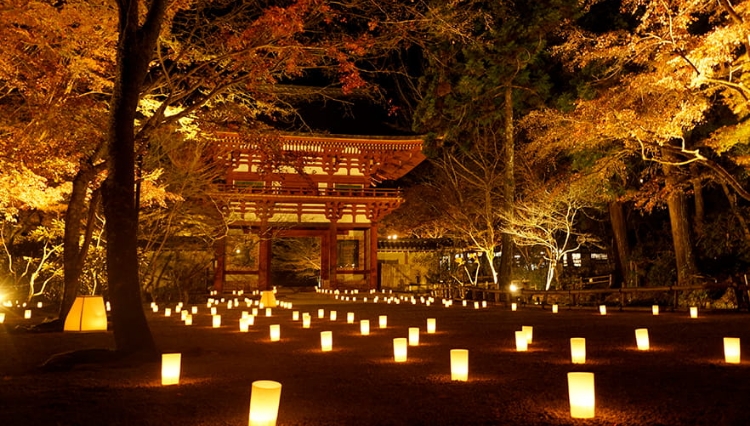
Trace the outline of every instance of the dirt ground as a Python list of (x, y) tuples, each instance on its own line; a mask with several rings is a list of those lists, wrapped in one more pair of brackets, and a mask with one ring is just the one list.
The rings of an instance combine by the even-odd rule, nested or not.
[[(733, 366), (723, 361), (724, 336), (740, 337), (745, 355), (750, 353), (750, 317), (747, 313), (701, 312), (698, 319), (690, 319), (685, 311), (652, 315), (650, 310), (611, 311), (602, 317), (595, 308), (561, 308), (557, 315), (533, 305), (514, 312), (502, 305), (477, 310), (457, 304), (452, 307), (377, 303), (344, 302), (323, 294), (280, 292), (278, 299), (294, 303), (293, 309), (313, 315), (310, 330), (292, 320), (292, 310), (274, 309), (272, 317), (259, 316), (248, 333), (239, 333), (238, 322), (242, 309), (221, 309), (223, 327), (212, 329), (209, 310), (202, 304), (192, 326), (184, 326), (177, 315), (147, 313), (156, 343), (162, 352), (182, 352), (182, 374), (179, 386), (161, 386), (160, 365), (82, 364), (69, 371), (44, 372), (37, 367), (51, 355), (70, 350), (114, 347), (112, 333), (13, 333), (15, 326), (40, 322), (44, 314), (37, 312), (26, 321), (16, 311), (3, 308), (8, 317), (0, 327), (0, 425), (247, 425), (251, 382), (263, 379), (279, 381), (283, 386), (277, 425), (696, 425), (749, 425), (750, 417), (750, 359)], [(570, 419), (566, 373), (573, 371), (595, 372), (597, 416), (592, 420)], [(456, 348), (469, 349), (470, 370), (468, 383), (450, 381), (449, 351)], [(408, 326), (421, 328), (420, 345), (408, 348), (408, 362), (393, 362), (392, 338), (407, 337)], [(586, 365), (570, 364), (570, 337), (585, 337), (588, 351)], [(514, 331), (533, 325), (534, 337), (528, 352), (515, 352)], [(648, 327), (652, 349), (637, 351), (634, 329)], [(319, 334), (325, 330), (333, 331), (333, 352), (321, 352)], [(269, 342), (269, 324), (281, 324), (281, 342)], [(362, 337), (359, 331), (359, 319), (371, 320), (371, 335)], [(425, 324), (428, 317), (437, 318), (437, 334), (425, 334)], [(388, 328), (377, 328), (378, 315), (388, 315)], [(356, 324), (346, 324), (346, 312), (355, 312)], [(330, 321), (329, 310), (337, 310), (338, 320)], [(325, 319), (317, 319), (317, 309), (325, 309)]]

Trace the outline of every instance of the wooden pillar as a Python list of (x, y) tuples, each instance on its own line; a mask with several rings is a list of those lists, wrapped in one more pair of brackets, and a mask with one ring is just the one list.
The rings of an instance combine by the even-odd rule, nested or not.
[(259, 232), (259, 239), (258, 280), (258, 290), (271, 290), (270, 275), (271, 269), (271, 255), (272, 241), (270, 229), (266, 226), (262, 225)]
[(331, 220), (330, 224), (328, 237), (329, 241), (328, 259), (329, 273), (329, 288), (334, 289), (338, 289), (337, 277), (337, 266), (338, 262), (337, 258), (338, 252), (338, 237), (337, 220)]
[(378, 249), (378, 226), (377, 222), (372, 222), (367, 234), (369, 241), (369, 249), (367, 253), (367, 265), (369, 272), (368, 286), (370, 290), (376, 290), (378, 287), (378, 261), (377, 257)]
[(321, 236), (321, 253), (320, 286), (325, 289), (330, 289), (330, 237), (329, 233)]
[(223, 293), (225, 278), (226, 248), (227, 240), (225, 236), (216, 240), (214, 244), (214, 266), (213, 289), (219, 293)]

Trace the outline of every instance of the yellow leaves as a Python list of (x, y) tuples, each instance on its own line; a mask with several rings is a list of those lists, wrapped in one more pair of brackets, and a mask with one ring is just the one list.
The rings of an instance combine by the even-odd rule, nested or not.
[(21, 210), (33, 209), (40, 210), (58, 209), (71, 189), (70, 184), (55, 186), (49, 186), (47, 180), (22, 166), (0, 163), (0, 192), (4, 194), (0, 201), (0, 210), (5, 216), (12, 215)]

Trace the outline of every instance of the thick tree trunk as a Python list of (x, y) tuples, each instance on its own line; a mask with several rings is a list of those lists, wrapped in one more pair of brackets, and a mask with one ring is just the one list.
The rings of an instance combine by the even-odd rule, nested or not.
[(617, 267), (617, 273), (623, 286), (628, 287), (634, 286), (634, 278), (629, 268), (630, 260), (630, 250), (627, 235), (627, 228), (623, 213), (623, 206), (621, 202), (617, 201), (613, 201), (609, 203), (608, 207), (614, 242), (614, 251)]
[(702, 180), (698, 174), (698, 169), (695, 163), (691, 165), (690, 170), (693, 177), (691, 181), (693, 187), (695, 215), (694, 220), (696, 237), (700, 237), (704, 231), (705, 205), (703, 195), (703, 184)]
[[(512, 88), (509, 84), (504, 93), (505, 111), (504, 145), (503, 150), (506, 162), (505, 164), (503, 189), (505, 214), (511, 218), (513, 214), (515, 197), (514, 136), (514, 125)], [(511, 283), (513, 276), (512, 272), (514, 257), (514, 244), (512, 236), (506, 232), (501, 235), (502, 251), (498, 273), (498, 285), (500, 289), (507, 289)]]
[[(672, 166), (665, 165), (664, 170), (666, 177), (666, 184), (670, 191), (667, 197), (667, 204), (669, 212), (677, 272), (677, 284), (681, 286), (689, 285), (693, 283), (695, 279), (697, 271), (694, 256), (688, 215), (687, 202), (684, 192), (679, 186), (678, 180)], [(667, 155), (664, 156), (668, 161), (671, 157)]]
[(106, 220), (107, 246), (107, 267), (110, 297), (112, 304), (112, 323), (117, 351), (128, 354), (138, 354), (155, 359), (157, 352), (143, 309), (139, 279), (137, 249), (137, 211), (135, 192), (135, 118), (141, 90), (156, 44), (166, 6), (166, 0), (154, 0), (147, 4), (149, 9), (142, 27), (138, 25), (140, 18), (140, 0), (119, 0), (119, 34), (116, 77), (111, 100), (110, 120), (107, 137), (108, 157), (108, 176), (103, 186), (103, 203)]

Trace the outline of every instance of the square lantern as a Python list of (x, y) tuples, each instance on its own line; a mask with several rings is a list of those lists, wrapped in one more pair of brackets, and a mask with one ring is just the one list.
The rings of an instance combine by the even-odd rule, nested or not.
[(735, 364), (739, 364), (741, 359), (740, 354), (740, 338), (732, 337), (723, 337), (724, 344), (725, 362)]
[(102, 296), (77, 296), (66, 318), (64, 325), (64, 331), (107, 331), (107, 317), (105, 304)]
[(468, 361), (468, 350), (464, 349), (450, 349), (451, 371), (451, 381), (467, 381), (468, 379), (469, 366)]
[(599, 311), (600, 315), (606, 315), (607, 313), (606, 305), (599, 305)]
[(393, 338), (394, 358), (394, 362), (405, 362), (407, 359), (407, 338)]
[(531, 344), (533, 340), (533, 326), (522, 326), (522, 331), (526, 334), (527, 344)]
[(332, 349), (332, 332), (330, 331), (322, 331), (321, 334), (321, 350), (324, 352), (331, 351)]
[(419, 333), (420, 331), (418, 327), (410, 327), (408, 330), (408, 342), (409, 346), (418, 346), (419, 344)]
[(325, 310), (323, 309), (318, 309), (318, 318), (321, 319), (325, 318)]
[(694, 319), (698, 317), (698, 308), (694, 306), (689, 308), (691, 309), (689, 310), (690, 314), (690, 318), (692, 318)]
[(427, 321), (427, 333), (430, 334), (434, 334), (436, 331), (436, 319), (434, 318), (428, 318)]
[(303, 323), (303, 328), (308, 329), (310, 328), (311, 324), (311, 317), (309, 313), (303, 313), (302, 319)]
[(527, 351), (528, 347), (528, 342), (526, 334), (524, 331), (515, 331), (516, 350), (519, 352)]
[(360, 323), (360, 329), (361, 335), (369, 335), (370, 327), (369, 320), (361, 320)]
[(220, 328), (221, 326), (221, 315), (213, 315), (212, 318), (212, 324), (213, 328)]
[(516, 311), (517, 309), (517, 303), (513, 302), (515, 303), (511, 303), (511, 309), (512, 311)]
[(276, 342), (280, 341), (280, 325), (278, 324), (272, 324), (274, 325), (270, 325), (269, 329), (270, 335), (270, 339), (272, 342)]
[(595, 417), (595, 396), (594, 373), (580, 372), (568, 372), (568, 382), (570, 406), (571, 418), (591, 418)]
[(379, 328), (381, 328), (382, 329), (387, 327), (387, 316), (385, 315), (380, 315), (379, 318)]
[(551, 308), (552, 313), (556, 314), (557, 313), (558, 313), (559, 308), (557, 304), (553, 304)]
[(649, 350), (650, 346), (649, 341), (648, 330), (645, 328), (635, 329), (635, 331), (638, 350)]
[(330, 311), (329, 316), (329, 320), (332, 321), (336, 321), (337, 319), (337, 311)]
[(168, 385), (179, 384), (181, 365), (181, 353), (166, 353), (162, 355), (162, 385)]
[(585, 338), (578, 337), (570, 338), (571, 362), (574, 364), (585, 364), (586, 360), (586, 343)]
[(293, 311), (292, 314), (292, 320), (294, 321), (298, 321), (300, 317), (299, 312), (300, 311)]
[(656, 316), (659, 315), (659, 305), (652, 305), (652, 314)]
[(261, 380), (252, 382), (249, 416), (249, 426), (275, 426), (277, 419), (282, 385), (278, 382), (267, 380)]
[(348, 312), (347, 315), (347, 323), (351, 324), (354, 323), (355, 319), (355, 314), (352, 312)]

